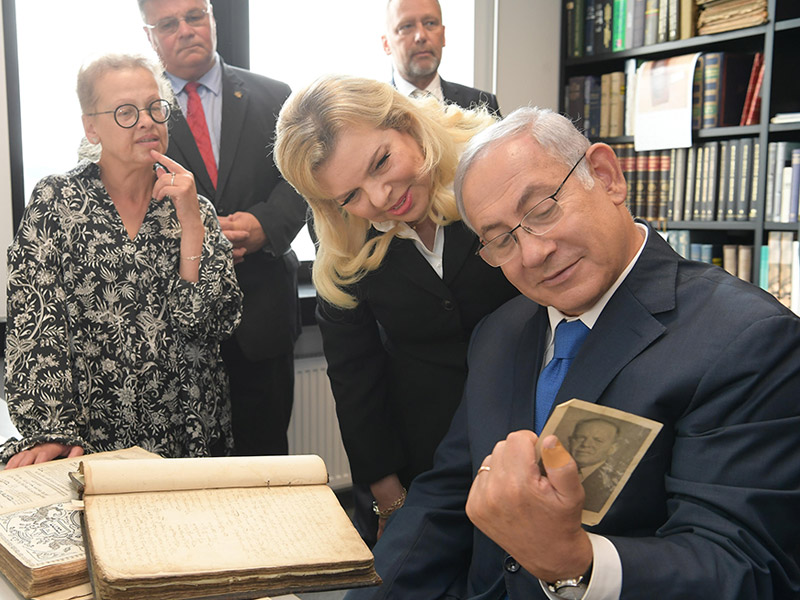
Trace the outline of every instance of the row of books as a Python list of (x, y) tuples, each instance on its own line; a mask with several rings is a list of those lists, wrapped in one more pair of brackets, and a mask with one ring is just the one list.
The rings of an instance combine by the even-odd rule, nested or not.
[(690, 230), (668, 230), (665, 237), (675, 251), (685, 258), (708, 263), (720, 266), (733, 275), (739, 277), (745, 281), (752, 282), (753, 245), (743, 244), (727, 244), (721, 245), (717, 244), (690, 242)]
[[(692, 129), (758, 124), (760, 119), (761, 91), (764, 69), (763, 53), (710, 52), (699, 55), (695, 68), (693, 86)], [(637, 71), (640, 65), (636, 59), (627, 59), (623, 70), (594, 75), (577, 75), (568, 77), (564, 91), (564, 104), (566, 112), (576, 125), (589, 139), (634, 135), (634, 99)]]
[(754, 246), (745, 244), (718, 244), (691, 242), (691, 234), (690, 230), (677, 229), (666, 231), (665, 238), (676, 251), (687, 259), (701, 261), (720, 266), (730, 273), (748, 282), (756, 283), (774, 296), (783, 304), (800, 315), (800, 242), (795, 238), (796, 234), (790, 231), (770, 231), (767, 235), (767, 243), (758, 249), (759, 273), (758, 283), (753, 281)]
[(795, 223), (799, 220), (798, 206), (800, 202), (800, 142), (777, 141), (768, 143), (767, 170), (765, 197), (765, 220), (774, 222)]
[(578, 58), (693, 37), (696, 29), (696, 0), (566, 0), (567, 48), (568, 58)]
[(754, 125), (760, 122), (761, 90), (764, 72), (763, 52), (748, 53), (719, 51), (703, 53), (698, 58), (694, 74), (692, 124), (693, 129), (716, 127)]
[(612, 144), (627, 182), (629, 207), (633, 215), (650, 220), (683, 221), (744, 221), (757, 219), (757, 197), (760, 154), (760, 142), (752, 137), (719, 141), (715, 140), (685, 148), (640, 152), (635, 152), (632, 143)]
[(760, 266), (761, 270), (760, 286), (772, 294), (782, 303), (796, 313), (800, 314), (800, 244), (795, 238), (795, 233), (790, 231), (786, 232), (770, 231), (767, 236), (767, 244), (762, 247), (761, 260)]

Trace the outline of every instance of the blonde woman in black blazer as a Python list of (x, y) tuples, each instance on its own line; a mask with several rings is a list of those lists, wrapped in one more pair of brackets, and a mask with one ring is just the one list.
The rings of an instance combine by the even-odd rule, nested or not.
[[(274, 158), (284, 177), (305, 197), (311, 207), (320, 244), (312, 276), (320, 298), (317, 313), (342, 434), (355, 486), (369, 486), (368, 502), (356, 500), (357, 524), (368, 543), (391, 512), (400, 507), (413, 477), (431, 467), (434, 451), (446, 432), (461, 396), (466, 374), (466, 353), (471, 331), (480, 319), (518, 293), (507, 281), (500, 270), (489, 267), (476, 253), (480, 241), (459, 220), (451, 185), (461, 148), (472, 136), (496, 120), (484, 109), (467, 111), (455, 106), (442, 107), (435, 99), (411, 100), (387, 84), (367, 79), (327, 76), (290, 96), (279, 115)], [(374, 496), (377, 521), (370, 506)]]

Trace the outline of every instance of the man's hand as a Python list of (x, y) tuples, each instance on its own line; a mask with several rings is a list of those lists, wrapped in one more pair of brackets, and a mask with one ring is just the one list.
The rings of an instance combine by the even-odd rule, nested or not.
[(9, 459), (5, 470), (46, 462), (57, 458), (64, 457), (71, 458), (83, 455), (84, 451), (82, 447), (75, 445), (68, 445), (52, 442), (37, 445), (30, 449), (19, 452)]
[(547, 476), (540, 475), (535, 447), (537, 437), (532, 431), (518, 431), (510, 434), (506, 440), (498, 443), (491, 454), (483, 461), (483, 466), (490, 468), (480, 470), (471, 487), (466, 506), (467, 515), (478, 528), (516, 559), (528, 572), (545, 581), (577, 577), (587, 571), (593, 560), (592, 546), (587, 534), (581, 527), (581, 515), (584, 499), (584, 492), (579, 479), (577, 465), (555, 436), (544, 438), (542, 454)]
[(245, 255), (260, 250), (266, 243), (266, 236), (259, 222), (253, 214), (240, 211), (227, 216), (219, 217), (222, 232), (233, 245), (233, 252), (234, 264), (241, 262)]

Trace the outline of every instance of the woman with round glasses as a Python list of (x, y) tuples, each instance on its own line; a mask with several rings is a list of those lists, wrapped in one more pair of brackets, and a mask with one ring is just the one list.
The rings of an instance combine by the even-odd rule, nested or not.
[(446, 431), (460, 399), (466, 375), (466, 351), (471, 331), (480, 319), (518, 293), (498, 270), (490, 268), (477, 254), (478, 240), (459, 220), (451, 187), (461, 148), (473, 135), (495, 121), (486, 111), (464, 111), (453, 105), (444, 108), (434, 99), (413, 101), (382, 82), (348, 77), (325, 77), (289, 97), (279, 116), (274, 154), (280, 171), (310, 203), (319, 244), (312, 275), (320, 300), (317, 312), (342, 435), (356, 488), (356, 521), (364, 538), (372, 543), (378, 525), (401, 504), (412, 478), (432, 465), (433, 452)]
[(9, 253), (6, 397), (11, 417), (22, 438), (8, 440), (1, 451), (10, 468), (64, 457), (137, 445), (167, 457), (225, 454), (231, 447), (228, 385), (219, 350), (219, 341), (230, 335), (240, 318), (241, 296), (233, 269), (231, 246), (222, 233), (210, 202), (197, 195), (192, 174), (165, 156), (171, 91), (158, 66), (138, 56), (106, 55), (80, 69), (77, 87), (87, 144), (101, 151), (97, 161), (82, 160), (66, 174), (46, 177), (36, 185)]

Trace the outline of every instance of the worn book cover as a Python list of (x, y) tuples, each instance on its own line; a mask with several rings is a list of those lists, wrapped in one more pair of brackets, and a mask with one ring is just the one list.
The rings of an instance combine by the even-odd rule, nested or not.
[(28, 598), (70, 587), (88, 581), (88, 576), (78, 513), (73, 503), (79, 497), (70, 482), (68, 473), (77, 469), (80, 462), (98, 462), (103, 460), (116, 463), (123, 459), (151, 459), (160, 457), (137, 447), (123, 450), (99, 453), (71, 459), (62, 459), (0, 472), (0, 571), (21, 594)]

